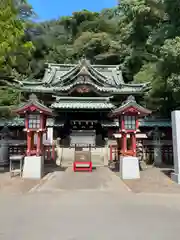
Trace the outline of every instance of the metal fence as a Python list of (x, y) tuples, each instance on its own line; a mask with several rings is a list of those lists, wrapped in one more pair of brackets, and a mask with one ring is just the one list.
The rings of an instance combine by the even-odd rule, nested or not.
[[(162, 160), (163, 163), (169, 165), (173, 165), (173, 152), (172, 141), (163, 141), (159, 144), (161, 144), (161, 148)], [(145, 162), (149, 164), (153, 164), (154, 162), (154, 149), (157, 143), (153, 141), (147, 140), (143, 142), (143, 158)], [(109, 147), (110, 155), (110, 161), (117, 160), (119, 155), (117, 149), (117, 145), (113, 144), (112, 143)]]
[[(44, 145), (43, 148), (44, 151), (43, 152), (44, 159), (45, 163), (48, 163), (56, 160), (56, 158), (55, 145)], [(27, 146), (23, 144), (12, 144), (10, 145), (9, 146), (9, 155), (24, 155), (25, 157), (26, 153)]]

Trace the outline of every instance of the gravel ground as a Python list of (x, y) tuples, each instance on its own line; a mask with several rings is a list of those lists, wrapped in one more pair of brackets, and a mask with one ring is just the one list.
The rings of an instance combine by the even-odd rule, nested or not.
[(141, 178), (137, 180), (124, 180), (124, 182), (133, 192), (137, 193), (141, 192), (148, 193), (167, 193), (172, 194), (170, 193), (180, 194), (180, 186), (172, 181), (170, 177), (170, 173), (171, 169), (166, 168), (162, 168), (148, 167), (148, 168), (141, 172)]
[(40, 184), (43, 184), (48, 179), (48, 175), (54, 170), (54, 167), (47, 167), (45, 170), (45, 176), (43, 179), (39, 180), (22, 179), (21, 177), (17, 175), (17, 176), (11, 178), (9, 172), (5, 172), (1, 171), (0, 174), (0, 194), (4, 193), (13, 194), (23, 194), (28, 193), (31, 189)]
[(0, 191), (1, 195), (2, 193), (19, 194), (26, 193), (33, 187), (38, 184), (39, 184), (40, 181), (36, 180), (25, 180), (21, 178), (18, 176), (11, 178), (9, 173), (1, 173), (0, 176)]

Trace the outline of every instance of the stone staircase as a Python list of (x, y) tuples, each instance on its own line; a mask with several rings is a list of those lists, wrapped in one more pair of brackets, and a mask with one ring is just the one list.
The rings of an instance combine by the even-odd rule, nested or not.
[[(56, 160), (57, 165), (61, 165), (63, 167), (67, 167), (72, 166), (74, 160), (75, 150), (74, 148), (63, 148), (57, 147), (57, 162)], [(102, 147), (104, 148), (92, 148), (91, 151), (91, 159), (93, 166), (93, 167), (97, 167), (104, 166), (104, 161), (106, 154), (106, 148)], [(84, 151), (88, 151), (88, 147), (87, 149), (83, 149)]]

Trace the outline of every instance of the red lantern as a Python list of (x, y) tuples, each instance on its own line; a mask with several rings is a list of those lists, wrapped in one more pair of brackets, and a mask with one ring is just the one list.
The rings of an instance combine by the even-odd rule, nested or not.
[(134, 97), (133, 96), (129, 96), (125, 102), (119, 107), (113, 111), (110, 115), (110, 117), (117, 118), (119, 119), (119, 123), (120, 129), (119, 127), (119, 132), (121, 135), (121, 144), (120, 149), (121, 147), (121, 153), (125, 155), (130, 155), (135, 156), (136, 154), (136, 131), (138, 130), (138, 126), (139, 118), (147, 115), (151, 113), (151, 111), (141, 106), (136, 102)]
[[(29, 99), (29, 101), (23, 104), (17, 109), (14, 111), (20, 115), (25, 117), (25, 129), (24, 129), (27, 133), (27, 155), (35, 155), (40, 156), (43, 152), (43, 146), (42, 141), (43, 137), (43, 133), (46, 132), (46, 121), (48, 116), (52, 115), (52, 110), (40, 103), (37, 98), (36, 95), (32, 94)], [(37, 143), (35, 143), (35, 136), (37, 136)]]

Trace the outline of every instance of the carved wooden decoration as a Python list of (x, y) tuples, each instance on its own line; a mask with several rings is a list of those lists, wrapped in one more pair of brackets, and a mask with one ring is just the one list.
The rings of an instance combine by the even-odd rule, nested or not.
[(84, 85), (79, 87), (75, 90), (79, 93), (86, 93), (90, 92), (90, 88)]
[(137, 109), (133, 107), (131, 107), (125, 110), (127, 111), (124, 112), (128, 113), (127, 112), (131, 113), (135, 113), (133, 114), (138, 113)]

